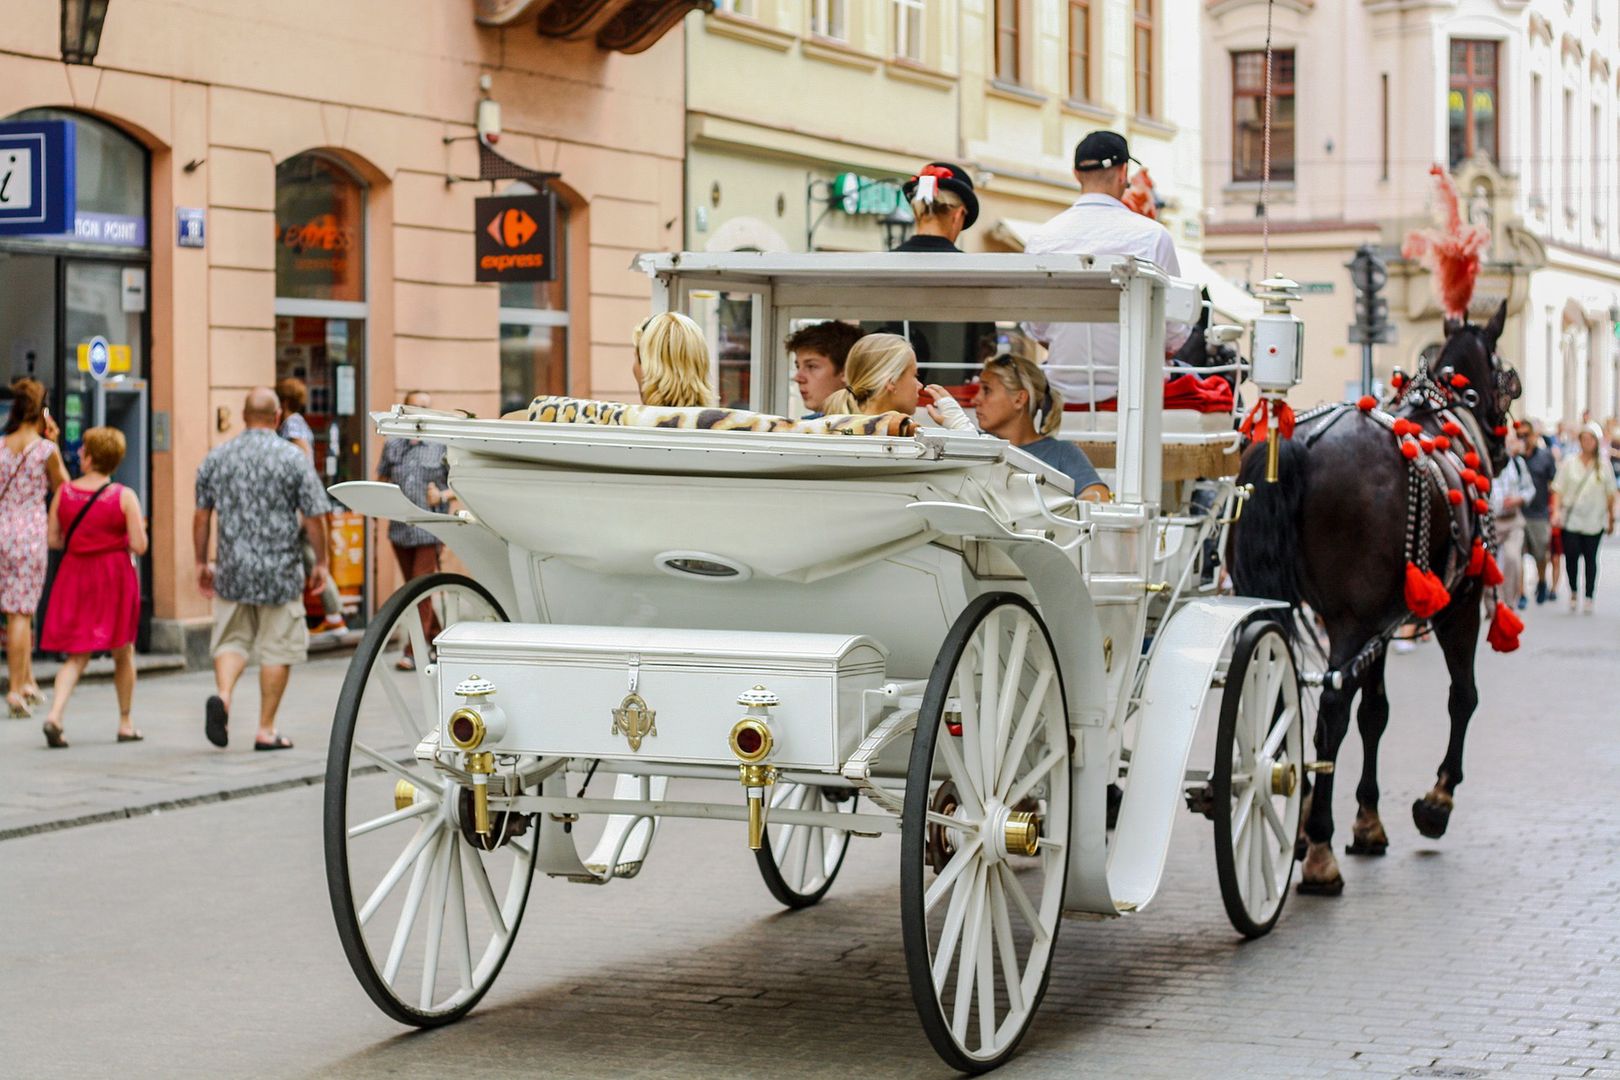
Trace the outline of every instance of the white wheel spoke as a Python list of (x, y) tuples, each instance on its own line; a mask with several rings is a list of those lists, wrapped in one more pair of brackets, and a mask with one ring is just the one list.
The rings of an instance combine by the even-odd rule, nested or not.
[[(971, 668), (965, 667), (957, 672), (962, 735), (951, 737), (948, 728), (936, 735), (936, 741), (943, 740), (950, 743), (945, 750), (948, 766), (956, 767), (950, 756), (955, 752), (965, 767), (956, 777), (956, 785), (959, 790), (969, 790), (976, 805), (982, 806), (982, 795), (990, 790), (985, 780), (987, 773), (979, 739), (979, 703), (975, 695)], [(965, 652), (963, 658), (964, 666), (969, 662)]]
[(973, 884), (973, 890), (968, 899), (964, 928), (965, 934), (957, 971), (952, 1032), (959, 1046), (966, 1045), (967, 1028), (976, 980), (974, 978), (980, 953), (980, 941), (983, 919), (986, 873), (975, 873)]
[(360, 925), (365, 925), (396, 886), (410, 866), (437, 834), (437, 830), (432, 823), (424, 823), (360, 910), (357, 917)]
[(979, 752), (979, 791), (990, 791), (994, 788), (995, 742), (996, 730), (999, 714), (999, 689), (1002, 655), (1001, 611), (995, 608), (986, 619), (982, 628), (982, 668), (976, 714), (976, 724), (970, 729), (964, 726), (964, 738), (973, 738)]
[(811, 853), (813, 849), (816, 830), (813, 826), (806, 826), (801, 833), (800, 852), (797, 864), (797, 883), (795, 887), (797, 891), (805, 891), (811, 860)]
[(383, 974), (383, 980), (391, 986), (396, 977), (420, 908), (420, 903), (430, 871), (444, 834), (435, 831), (433, 842), (427, 850), (415, 860), (415, 868), (402, 911), (390, 948)]
[[(1006, 664), (998, 696), (996, 718), (992, 748), (1005, 746), (1010, 735), (1013, 711), (1017, 702), (1017, 689), (1022, 678), (1032, 623), (1028, 618), (1019, 618)], [(996, 762), (1000, 755), (994, 755), (991, 760)], [(993, 783), (1000, 775), (991, 777)]]
[(1256, 841), (1261, 853), (1262, 870), (1261, 874), (1264, 888), (1264, 902), (1269, 905), (1276, 897), (1277, 892), (1275, 866), (1271, 845), (1263, 842), (1263, 837)]
[(964, 763), (960, 743), (967, 742), (965, 738), (959, 740), (945, 729), (942, 723), (936, 737), (936, 746), (945, 761), (946, 767), (962, 805), (968, 816), (976, 821), (983, 816), (983, 802), (974, 780)]
[(998, 862), (996, 869), (1001, 878), (1005, 893), (1011, 897), (1023, 920), (1033, 933), (1036, 946), (1044, 945), (1049, 940), (1049, 933), (1041, 922), (1022, 885), (1009, 865)]
[(948, 829), (959, 830), (963, 829), (963, 823), (956, 818), (934, 811), (926, 811), (926, 820), (930, 823), (935, 824)]
[(1293, 842), (1289, 835), (1269, 796), (1263, 795), (1257, 793), (1256, 798), (1267, 823), (1280, 845), (1287, 846)]
[(422, 705), (424, 722), (430, 727), (436, 726), (438, 717), (435, 688), (428, 674), (431, 656), (421, 613), (421, 603), (411, 605), (406, 615), (406, 623), (413, 650), (416, 682)]
[(453, 848), (448, 857), (450, 903), (452, 918), (450, 928), (454, 949), (460, 988), (464, 990), (471, 990), (473, 983), (468, 919), (461, 861), (459, 854), (462, 844), (460, 834), (449, 833), (446, 840)]
[(482, 860), (474, 849), (469, 845), (461, 848), (463, 857), (467, 863), (466, 876), (472, 879), (476, 889), (480, 895), (497, 936), (505, 937), (508, 932), (504, 917), (499, 904), (495, 896)]
[(1263, 765), (1275, 759), (1293, 723), (1295, 711), (1290, 707), (1284, 706), (1266, 737), (1258, 757), (1258, 764)]
[(1249, 787), (1240, 794), (1235, 792), (1238, 804), (1233, 813), (1231, 821), (1231, 834), (1235, 842), (1244, 833), (1247, 827), (1249, 817), (1253, 809), (1253, 796), (1254, 788)]
[[(1241, 892), (1247, 897), (1250, 893), (1249, 866), (1249, 851), (1252, 841), (1252, 831), (1247, 826), (1247, 813), (1242, 823), (1234, 823), (1233, 866), (1235, 879)], [(1245, 799), (1245, 809), (1252, 805), (1252, 800)]]
[(964, 870), (980, 861), (978, 857), (983, 842), (975, 835), (967, 844), (957, 851), (937, 876), (926, 892), (924, 899), (924, 913), (931, 911)]
[(994, 972), (994, 951), (992, 915), (988, 901), (990, 881), (986, 876), (985, 898), (981, 902), (981, 915), (978, 941), (979, 947), (975, 963), (978, 988), (978, 1008), (981, 1052), (993, 1045), (995, 1033), (994, 1013), (995, 999), (993, 984)]
[(1065, 748), (1055, 748), (1047, 753), (1011, 790), (1004, 801), (1007, 806), (1017, 806), (1036, 784), (1064, 759), (1066, 752)]
[(1234, 726), (1234, 732), (1238, 752), (1236, 756), (1238, 761), (1249, 762), (1254, 749), (1253, 740), (1253, 703), (1257, 694), (1260, 675), (1257, 664), (1251, 662), (1244, 674), (1244, 679)]
[(1008, 1001), (1009, 1013), (1020, 1013), (1025, 1010), (1016, 950), (1016, 942), (1012, 934), (1010, 919), (1004, 894), (1004, 885), (999, 874), (989, 881), (994, 930), (997, 940)]
[(382, 768), (411, 783), (416, 789), (419, 796), (436, 805), (439, 800), (434, 792), (432, 781), (421, 774), (412, 771), (397, 761), (375, 750), (363, 743), (356, 741), (352, 743), (352, 749)]
[(419, 1002), (419, 1008), (424, 1011), (430, 1010), (434, 1001), (433, 993), (436, 982), (448, 897), (450, 875), (448, 867), (453, 845), (453, 838), (446, 836), (448, 843), (441, 845), (442, 857), (436, 851), (430, 885), (434, 895), (429, 910), (428, 928)]
[(968, 898), (974, 893), (977, 880), (986, 872), (982, 863), (975, 863), (970, 873), (958, 879), (953, 889), (943, 921), (938, 947), (932, 962), (932, 977), (937, 994), (942, 994), (963, 925), (966, 911)]
[(436, 806), (436, 801), (425, 801), (414, 803), (402, 809), (350, 828), (346, 834), (351, 839), (434, 810)]
[(997, 774), (996, 797), (1005, 801), (1006, 790), (1016, 773), (1018, 764), (1022, 761), (1025, 749), (1040, 717), (1052, 684), (1055, 672), (1049, 660), (1042, 668), (1028, 698), (1005, 754), (1001, 759)]
[(381, 650), (373, 664), (368, 686), (375, 683), (383, 688), (408, 745), (413, 746), (427, 734), (426, 722), (418, 723), (414, 708), (396, 683), (397, 672), (390, 670), (387, 653)]
[(1251, 902), (1251, 907), (1258, 907), (1264, 904), (1265, 892), (1262, 869), (1262, 851), (1265, 846), (1264, 825), (1251, 814), (1247, 830), (1250, 839), (1248, 851), (1248, 871), (1250, 883), (1249, 897)]

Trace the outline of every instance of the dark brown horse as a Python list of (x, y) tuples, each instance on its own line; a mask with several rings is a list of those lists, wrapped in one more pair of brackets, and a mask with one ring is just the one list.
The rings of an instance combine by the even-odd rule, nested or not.
[[(1229, 564), (1237, 593), (1308, 606), (1328, 633), (1327, 663), (1315, 737), (1318, 759), (1333, 762), (1348, 731), (1352, 701), (1360, 693), (1358, 724), (1365, 750), (1350, 853), (1382, 854), (1389, 842), (1379, 817), (1378, 744), (1390, 716), (1384, 676), (1385, 646), (1396, 629), (1412, 618), (1405, 592), (1409, 529), (1421, 515), (1409, 513), (1409, 466), (1389, 428), (1367, 412), (1347, 405), (1303, 415), (1293, 438), (1282, 443), (1278, 482), (1265, 482), (1265, 447), (1249, 448), (1239, 478), (1255, 487), (1247, 508), (1230, 533)], [(1433, 788), (1413, 805), (1414, 820), (1423, 836), (1443, 835), (1463, 773), (1463, 747), (1468, 722), (1478, 703), (1474, 667), (1482, 616), (1482, 580), (1467, 573), (1470, 545), (1481, 527), (1471, 500), (1455, 508), (1435, 484), (1426, 498), (1427, 561), (1450, 591), (1450, 602), (1431, 619), (1450, 674), (1450, 741)], [(1393, 416), (1420, 425), (1428, 437), (1439, 435), (1445, 419), (1438, 405), (1449, 398), (1451, 415), (1469, 430), (1484, 472), (1487, 456), (1492, 476), (1504, 466), (1506, 412), (1519, 392), (1517, 375), (1494, 354), (1506, 316), (1506, 303), (1485, 327), (1447, 321), (1444, 346), (1389, 407)], [(1304, 826), (1308, 846), (1299, 889), (1336, 895), (1344, 886), (1333, 852), (1332, 773), (1316, 777)], [(1433, 454), (1450, 487), (1464, 488), (1457, 463), (1444, 454)]]

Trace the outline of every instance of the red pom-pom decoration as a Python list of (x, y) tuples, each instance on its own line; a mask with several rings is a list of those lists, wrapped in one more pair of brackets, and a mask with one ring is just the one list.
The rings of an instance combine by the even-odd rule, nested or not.
[(1480, 515), (1484, 515), (1489, 512), (1489, 505), (1486, 499), (1480, 498), (1476, 498), (1473, 504), (1475, 512)]
[(1466, 570), (1467, 576), (1474, 577), (1478, 576), (1482, 573), (1485, 554), (1485, 549), (1481, 540), (1475, 538), (1471, 548)]
[(1498, 601), (1487, 635), (1487, 640), (1495, 651), (1505, 653), (1515, 651), (1519, 646), (1519, 638), (1524, 628), (1522, 621), (1505, 603)]
[(1492, 481), (1490, 477), (1482, 473), (1477, 475), (1476, 485), (1482, 493), (1489, 493), (1492, 485)]
[(1477, 454), (1470, 450), (1464, 454), (1463, 458), (1464, 464), (1470, 468), (1478, 469), (1480, 465), (1480, 460)]
[(1430, 618), (1448, 605), (1450, 601), (1450, 595), (1438, 577), (1431, 571), (1420, 570), (1415, 564), (1409, 562), (1406, 569), (1404, 595), (1408, 608), (1418, 617), (1425, 619)]
[(1401, 453), (1409, 460), (1414, 460), (1419, 456), (1420, 450), (1419, 444), (1409, 439), (1403, 439), (1400, 445)]
[(1442, 424), (1442, 430), (1445, 434), (1454, 438), (1459, 437), (1463, 434), (1463, 430), (1460, 424), (1454, 421), (1447, 421)]
[(1426, 438), (1420, 438), (1420, 445), (1424, 453), (1433, 453), (1436, 448), (1436, 445), (1433, 440)]
[(1505, 438), (1508, 432), (1508, 428), (1503, 425), (1499, 425), (1492, 429), (1496, 438)]
[(1449, 450), (1451, 446), (1451, 441), (1447, 436), (1441, 435), (1435, 437), (1433, 441), (1434, 447), (1439, 450), (1444, 451)]
[(1461, 473), (1461, 478), (1467, 485), (1477, 485), (1478, 479), (1478, 474), (1472, 469), (1464, 469)]
[(1367, 395), (1361, 397), (1357, 402), (1358, 409), (1363, 412), (1369, 412), (1376, 407), (1377, 401), (1372, 395)]
[(1486, 552), (1483, 558), (1482, 575), (1482, 581), (1486, 587), (1494, 587), (1503, 583), (1504, 576), (1492, 553)]
[(1391, 376), (1390, 384), (1394, 389), (1399, 390), (1403, 388), (1406, 383), (1406, 378), (1404, 374), (1397, 372)]
[(1450, 503), (1454, 506), (1461, 506), (1464, 500), (1464, 494), (1459, 490), (1451, 489), (1447, 491), (1447, 497)]
[(1460, 389), (1464, 389), (1470, 385), (1470, 381), (1466, 376), (1459, 374), (1454, 374), (1451, 378), (1450, 383), (1453, 388)]

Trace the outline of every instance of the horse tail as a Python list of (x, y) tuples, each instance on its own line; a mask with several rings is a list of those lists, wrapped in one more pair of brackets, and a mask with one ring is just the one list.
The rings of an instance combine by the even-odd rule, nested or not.
[(1309, 467), (1308, 448), (1294, 439), (1285, 439), (1280, 444), (1278, 476), (1276, 482), (1266, 482), (1266, 451), (1259, 447), (1246, 455), (1239, 469), (1239, 483), (1253, 484), (1253, 491), (1229, 536), (1227, 558), (1236, 594), (1285, 602), (1297, 610), (1303, 602), (1302, 545), (1303, 506)]

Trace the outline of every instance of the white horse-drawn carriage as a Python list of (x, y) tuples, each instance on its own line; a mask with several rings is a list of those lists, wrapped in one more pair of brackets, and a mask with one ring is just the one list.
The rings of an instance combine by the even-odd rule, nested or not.
[[(1220, 596), (1208, 563), (1224, 521), (1241, 511), (1232, 423), (1166, 425), (1162, 405), (1164, 315), (1195, 317), (1197, 292), (1144, 263), (1070, 256), (678, 255), (644, 256), (657, 310), (689, 310), (718, 294), (751, 307), (753, 406), (788, 411), (782, 337), (795, 319), (1113, 321), (1123, 328), (1118, 413), (1078, 414), (1077, 440), (1105, 466), (1113, 502), (1077, 502), (1067, 479), (997, 438), (925, 427), (906, 437), (638, 427), (474, 419), (401, 407), (376, 417), (381, 434), (445, 442), (459, 515), (424, 514), (389, 484), (346, 483), (336, 493), (360, 512), (420, 524), (444, 540), (471, 572), (413, 581), (382, 607), (351, 666), (333, 728), (326, 794), (327, 866), (334, 912), (352, 968), (379, 1007), (401, 1022), (432, 1026), (464, 1015), (495, 980), (523, 915), (533, 872), (590, 885), (675, 869), (646, 863), (663, 818), (711, 819), (716, 843), (750, 844), (770, 892), (792, 908), (815, 903), (831, 886), (853, 837), (900, 834), (900, 906), (910, 985), (926, 1033), (945, 1061), (969, 1072), (992, 1068), (1011, 1055), (1040, 1003), (1064, 913), (1111, 918), (1143, 909), (1158, 887), (1177, 810), (1184, 801), (1215, 819), (1219, 887), (1234, 926), (1256, 937), (1276, 922), (1291, 878), (1304, 758), (1298, 684), (1275, 604)], [(1188, 770), (1194, 732), (1212, 687), (1220, 695), (1213, 761)], [(403, 641), (412, 643), (414, 671), (395, 665)]]

